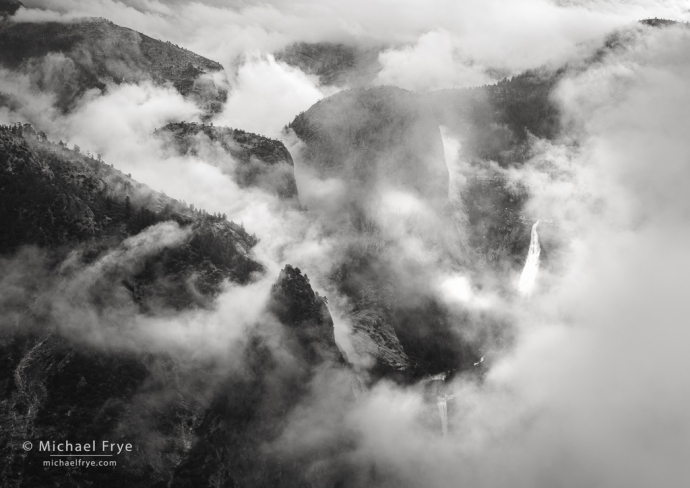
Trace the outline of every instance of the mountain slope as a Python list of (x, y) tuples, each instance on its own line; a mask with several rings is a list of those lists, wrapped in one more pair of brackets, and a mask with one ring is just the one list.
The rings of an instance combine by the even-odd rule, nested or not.
[(375, 88), (347, 90), (320, 101), (295, 118), (288, 126), (306, 145), (299, 162), (321, 179), (336, 178), (344, 182), (347, 189), (339, 206), (347, 212), (351, 207), (366, 214), (372, 210), (367, 206), (376, 205), (382, 189), (409, 191), (429, 202), (442, 205), (447, 199), (448, 176), (440, 133), (432, 112), (422, 103), (419, 95), (394, 87), (377, 87)]
[(13, 15), (19, 8), (25, 6), (18, 0), (0, 0), (0, 17), (9, 15)]
[(296, 196), (297, 190), (293, 170), (293, 161), (289, 152), (282, 142), (240, 130), (210, 125), (180, 122), (169, 124), (155, 131), (155, 135), (170, 143), (169, 145), (180, 155), (189, 154), (203, 157), (209, 163), (217, 164), (225, 172), (232, 175), (234, 181), (242, 188), (251, 187), (261, 188), (282, 198), (292, 198)]
[[(257, 239), (223, 216), (206, 214), (147, 188), (98, 159), (50, 142), (29, 125), (0, 127), (0, 224), (4, 230), (0, 244), (0, 443), (1, 486), (45, 486), (51, 484), (57, 469), (75, 486), (198, 486), (200, 480), (232, 484), (264, 479), (275, 483), (290, 479), (293, 486), (305, 486), (313, 459), (331, 463), (329, 451), (314, 447), (308, 448), (314, 455), (304, 459), (283, 454), (278, 445), (297, 407), (311, 395), (312, 381), (325, 375), (334, 381), (331, 391), (347, 401), (353, 397), (344, 359), (334, 340), (333, 323), (324, 299), (313, 291), (306, 275), (287, 265), (274, 284), (260, 319), (218, 353), (209, 353), (220, 342), (211, 338), (201, 341), (202, 350), (174, 345), (180, 330), (173, 324), (193, 320), (187, 327), (200, 327), (190, 310), (212, 313), (225, 280), (241, 286), (264, 269), (249, 254)], [(118, 468), (45, 467), (43, 461), (50, 461), (49, 453), (21, 449), (24, 441), (67, 440), (74, 443), (106, 440), (133, 444), (134, 451), (117, 456)], [(234, 327), (235, 316), (225, 316), (223, 328)], [(277, 443), (274, 452), (265, 451), (266, 443)], [(156, 324), (166, 327), (156, 337)], [(191, 337), (203, 337), (197, 330)]]
[[(469, 367), (475, 356), (473, 349), (454, 329), (454, 319), (450, 310), (428, 294), (428, 268), (420, 263), (418, 256), (443, 262), (446, 267), (457, 267), (463, 257), (463, 245), (456, 210), (449, 198), (449, 177), (440, 130), (435, 116), (422, 96), (394, 87), (346, 90), (321, 101), (294, 119), (289, 126), (305, 145), (296, 157), (296, 168), (317, 176), (321, 185), (343, 186), (341, 191), (330, 193), (326, 199), (307, 201), (307, 208), (323, 216), (325, 226), (340, 237), (340, 260), (334, 264), (329, 276), (333, 284), (348, 300), (348, 313), (353, 327), (353, 342), (360, 353), (374, 358), (373, 377), (386, 376), (405, 380), (458, 367)], [(413, 242), (419, 251), (411, 253), (398, 242)]]
[[(5, 231), (0, 238), (0, 254), (6, 254), (28, 244), (54, 249), (59, 253), (79, 245), (92, 261), (156, 224), (171, 222), (182, 228), (187, 234), (179, 247), (168, 249), (145, 260), (136, 274), (121, 277), (130, 291), (144, 307), (147, 298), (164, 297), (166, 302), (175, 303), (177, 308), (198, 302), (205, 293), (216, 294), (224, 278), (242, 283), (247, 282), (252, 272), (263, 269), (247, 254), (257, 240), (245, 232), (243, 228), (218, 216), (194, 211), (181, 202), (152, 191), (101, 161), (47, 141), (44, 135), (27, 126), (0, 127), (0, 221)], [(154, 284), (164, 276), (168, 287), (158, 290)], [(193, 290), (204, 290), (200, 296)]]
[(441, 90), (427, 94), (425, 98), (433, 109), (439, 123), (451, 131), (462, 143), (463, 159), (494, 160), (506, 166), (519, 160), (520, 156), (518, 152), (527, 141), (529, 134), (542, 138), (552, 139), (556, 137), (559, 131), (559, 109), (551, 99), (551, 92), (561, 78), (563, 71), (551, 72), (543, 70), (527, 71), (510, 79), (505, 79), (497, 84), (471, 88)]
[(106, 90), (108, 84), (135, 83), (148, 80), (158, 84), (170, 83), (181, 94), (192, 99), (209, 114), (219, 112), (227, 97), (227, 91), (216, 81), (224, 78), (222, 65), (167, 42), (163, 42), (126, 28), (118, 26), (104, 19), (90, 18), (66, 22), (18, 23), (11, 20), (0, 24), (0, 66), (28, 74), (38, 89), (54, 93), (57, 97), (57, 105), (63, 110), (69, 110), (80, 96), (90, 89)]
[(377, 59), (381, 49), (363, 49), (342, 44), (328, 43), (310, 43), (300, 42), (288, 46), (274, 55), (277, 60), (298, 68), (306, 73), (318, 76), (320, 84), (353, 87), (369, 85), (381, 69)]
[(313, 382), (327, 381), (329, 397), (348, 403), (354, 399), (342, 356), (333, 339), (333, 325), (323, 300), (313, 293), (308, 280), (297, 269), (286, 267), (274, 286), (270, 308), (279, 312), (284, 325), (268, 318), (264, 323), (253, 326), (244, 342), (228, 349), (227, 354), (242, 366), (238, 369), (213, 358), (191, 360), (183, 355), (131, 350), (113, 350), (85, 345), (31, 322), (38, 319), (27, 314), (22, 325), (30, 327), (31, 333), (8, 333), (5, 327), (0, 335), (0, 388), (3, 394), (0, 406), (0, 457), (3, 461), (0, 480), (3, 486), (42, 486), (51, 484), (57, 468), (43, 467), (49, 453), (25, 452), (20, 446), (25, 440), (68, 439), (72, 442), (109, 441), (133, 444), (134, 450), (117, 456), (118, 467), (86, 470), (77, 466), (59, 468), (63, 476), (69, 476), (74, 486), (131, 487), (170, 486), (304, 486), (314, 482), (327, 486), (353, 478), (351, 472), (341, 466), (338, 454), (352, 448), (351, 439), (327, 437), (314, 444), (306, 441), (298, 453), (282, 448), (282, 438), (289, 435), (290, 417), (299, 414), (299, 405), (310, 398)]
[[(347, 438), (324, 439), (313, 444), (295, 439), (285, 451), (281, 446), (281, 437), (288, 435), (286, 419), (297, 413), (298, 405), (309, 397), (312, 382), (327, 379), (329, 387), (327, 395), (348, 403), (354, 399), (348, 377), (340, 367), (346, 363), (335, 342), (333, 324), (324, 299), (312, 291), (308, 278), (299, 270), (288, 265), (281, 272), (271, 291), (269, 309), (285, 327), (277, 331), (267, 323), (253, 333), (242, 356), (243, 373), (228, 379), (219, 387), (195, 433), (199, 440), (192, 448), (187, 459), (176, 468), (170, 486), (178, 488), (203, 485), (234, 486), (334, 486), (347, 481), (352, 474), (342, 468), (332, 469), (339, 464), (337, 453), (350, 449)], [(309, 466), (320, 466), (315, 471)]]

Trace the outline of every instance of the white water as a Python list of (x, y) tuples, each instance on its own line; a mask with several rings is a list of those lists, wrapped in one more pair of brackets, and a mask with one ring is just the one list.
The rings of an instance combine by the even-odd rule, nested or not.
[(447, 404), (448, 400), (454, 399), (460, 393), (456, 392), (457, 393), (437, 395), (437, 403), (441, 420), (442, 431), (444, 437), (447, 436), (448, 430), (448, 423)]
[(429, 376), (425, 379), (422, 380), (422, 382), (440, 381), (444, 381), (446, 379), (447, 373), (448, 372), (443, 372), (433, 376)]
[(536, 279), (538, 274), (540, 250), (539, 237), (537, 231), (539, 220), (532, 226), (530, 246), (526, 260), (519, 282), (518, 287), (520, 294), (526, 297), (530, 296), (535, 285)]
[(446, 395), (442, 395), (437, 397), (437, 403), (441, 420), (443, 436), (447, 436), (448, 429), (447, 412), (447, 399)]

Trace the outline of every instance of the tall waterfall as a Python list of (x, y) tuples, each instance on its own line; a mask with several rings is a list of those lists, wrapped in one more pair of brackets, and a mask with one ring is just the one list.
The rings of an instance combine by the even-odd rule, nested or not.
[(437, 403), (441, 420), (443, 436), (447, 436), (448, 431), (447, 408), (447, 399), (448, 399), (446, 395), (441, 395), (437, 397)]
[(518, 287), (519, 291), (523, 296), (527, 297), (531, 294), (535, 284), (538, 272), (540, 251), (539, 237), (537, 231), (539, 220), (532, 226), (530, 246), (524, 267), (520, 278)]

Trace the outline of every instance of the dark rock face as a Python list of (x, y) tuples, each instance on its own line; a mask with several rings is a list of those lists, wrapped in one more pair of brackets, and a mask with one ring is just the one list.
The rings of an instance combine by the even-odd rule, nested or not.
[[(173, 148), (177, 153), (199, 155), (203, 152), (206, 162), (218, 165), (226, 172), (232, 175), (235, 182), (241, 187), (258, 187), (286, 199), (296, 197), (297, 191), (294, 177), (292, 156), (282, 142), (237, 129), (201, 124), (180, 122), (169, 124), (155, 131), (156, 136), (163, 138), (171, 138)], [(220, 148), (220, 154), (212, 152), (214, 148)]]
[(313, 291), (307, 276), (302, 274), (300, 269), (287, 265), (282, 271), (277, 281), (272, 287), (270, 309), (282, 323), (286, 325), (304, 351), (303, 356), (311, 363), (319, 363), (328, 361), (338, 364), (345, 364), (345, 360), (335, 341), (333, 321), (328, 310), (326, 299)]
[(436, 206), (442, 206), (447, 200), (449, 179), (438, 125), (432, 113), (415, 93), (393, 87), (350, 90), (336, 94), (319, 102), (297, 117), (289, 126), (306, 145), (298, 164), (302, 164), (321, 179), (335, 178), (344, 182), (346, 188), (337, 207), (351, 212), (354, 219), (359, 212), (368, 215), (377, 206), (382, 192), (392, 190), (408, 192)]
[(290, 45), (275, 55), (276, 60), (298, 68), (308, 74), (318, 75), (321, 85), (349, 86), (347, 87), (365, 86), (372, 82), (381, 68), (378, 62), (379, 49), (373, 48), (364, 50), (356, 47), (332, 43), (307, 43), (301, 42)]
[[(376, 252), (352, 246), (348, 251), (347, 258), (334, 269), (330, 277), (341, 294), (347, 297), (350, 304), (348, 313), (353, 329), (353, 342), (358, 352), (371, 355), (375, 362), (370, 371), (372, 381), (383, 377), (406, 383), (426, 376), (453, 369), (460, 370), (472, 369), (472, 364), (478, 360), (476, 345), (467, 341), (458, 331), (468, 318), (451, 311), (435, 297), (425, 292), (426, 281), (424, 268), (415, 268), (394, 253), (383, 251)], [(418, 282), (413, 284), (405, 281), (416, 274)]]
[(209, 114), (218, 113), (227, 98), (227, 91), (215, 83), (212, 75), (223, 72), (222, 65), (166, 42), (159, 41), (137, 32), (114, 24), (104, 19), (88, 19), (66, 23), (17, 23), (10, 21), (0, 24), (0, 64), (4, 67), (28, 74), (36, 88), (58, 95), (57, 106), (67, 112), (85, 91), (91, 89), (106, 90), (108, 83), (140, 82), (146, 80), (161, 84), (169, 82), (183, 95), (192, 99)]

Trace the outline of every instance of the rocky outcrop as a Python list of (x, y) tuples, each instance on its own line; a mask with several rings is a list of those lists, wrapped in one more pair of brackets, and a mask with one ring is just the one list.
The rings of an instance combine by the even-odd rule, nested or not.
[(207, 163), (217, 165), (226, 173), (231, 175), (236, 183), (242, 188), (258, 187), (287, 200), (296, 197), (297, 191), (294, 174), (293, 161), (289, 152), (282, 142), (237, 129), (203, 124), (181, 122), (169, 124), (155, 131), (156, 136), (171, 143), (170, 147), (179, 154), (190, 154), (203, 157)]
[(271, 290), (271, 301), (269, 308), (296, 339), (302, 350), (301, 354), (309, 363), (316, 364), (328, 361), (338, 364), (345, 364), (345, 360), (335, 341), (333, 321), (328, 310), (326, 298), (313, 291), (307, 276), (302, 274), (300, 269), (286, 265)]
[(157, 84), (171, 83), (181, 94), (192, 99), (208, 114), (219, 112), (227, 98), (227, 90), (216, 81), (225, 78), (222, 65), (167, 42), (157, 40), (127, 28), (118, 26), (104, 19), (90, 18), (69, 22), (16, 23), (11, 20), (0, 24), (0, 65), (27, 74), (37, 89), (55, 94), (58, 106), (65, 111), (69, 110), (84, 92), (90, 89), (105, 91), (109, 84), (136, 83), (147, 80)]

